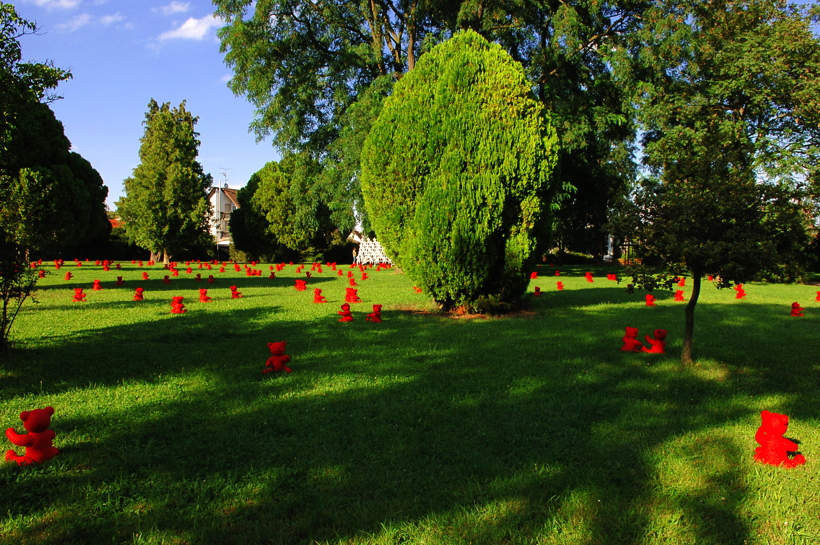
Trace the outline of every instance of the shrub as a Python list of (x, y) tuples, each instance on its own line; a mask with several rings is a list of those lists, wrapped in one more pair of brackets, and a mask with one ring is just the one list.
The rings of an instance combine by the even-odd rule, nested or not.
[(521, 66), (497, 45), (491, 44), (473, 31), (464, 31), (430, 50), (396, 85), (367, 138), (361, 156), (361, 183), (366, 209), (381, 242), (390, 257), (410, 275), (413, 281), (447, 310), (489, 297), (504, 302), (516, 302), (525, 291), (531, 266), (545, 249), (551, 220), (549, 212), (555, 196), (553, 172), (556, 162), (557, 137), (542, 106), (532, 95)]

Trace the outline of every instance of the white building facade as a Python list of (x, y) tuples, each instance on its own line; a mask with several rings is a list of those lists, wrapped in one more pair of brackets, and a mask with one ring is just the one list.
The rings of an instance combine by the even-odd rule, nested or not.
[(208, 197), (211, 204), (212, 215), (210, 223), (211, 227), (211, 233), (219, 247), (228, 248), (232, 242), (229, 230), (230, 217), (233, 211), (237, 209), (239, 205), (237, 198), (237, 189), (228, 187), (225, 183), (222, 187), (213, 187), (209, 190)]

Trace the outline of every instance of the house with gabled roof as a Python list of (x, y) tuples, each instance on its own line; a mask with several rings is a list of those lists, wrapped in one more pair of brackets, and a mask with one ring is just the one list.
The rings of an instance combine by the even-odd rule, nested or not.
[(232, 242), (229, 229), (230, 216), (239, 206), (237, 198), (237, 189), (228, 187), (227, 183), (220, 186), (211, 187), (208, 193), (208, 199), (211, 205), (212, 215), (210, 223), (211, 227), (211, 233), (219, 247), (228, 248)]

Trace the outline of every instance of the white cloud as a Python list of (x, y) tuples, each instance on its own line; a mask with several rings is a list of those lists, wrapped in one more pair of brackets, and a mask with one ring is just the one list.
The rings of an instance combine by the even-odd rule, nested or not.
[(104, 25), (108, 25), (114, 23), (124, 20), (124, 15), (123, 17), (118, 11), (116, 14), (104, 16), (99, 19), (99, 22)]
[[(171, 15), (177, 13), (182, 13), (186, 12), (190, 10), (190, 3), (186, 2), (172, 1), (169, 5), (158, 8), (158, 10), (162, 12), (163, 15)], [(157, 11), (156, 7), (153, 11)]]
[(69, 22), (57, 25), (58, 28), (66, 30), (69, 32), (77, 31), (78, 29), (91, 23), (93, 19), (91, 15), (87, 13), (83, 13), (73, 18)]
[(161, 41), (173, 39), (184, 39), (203, 40), (210, 29), (218, 27), (222, 25), (221, 21), (212, 15), (208, 15), (199, 19), (193, 18), (189, 18), (180, 26), (176, 29), (161, 34), (158, 39)]
[(66, 9), (70, 9), (75, 7), (81, 3), (81, 0), (33, 0), (34, 4), (38, 6), (47, 8), (48, 9), (59, 8)]
[(126, 18), (118, 12), (116, 14), (104, 16), (97, 18), (87, 13), (83, 13), (75, 17), (66, 23), (57, 25), (57, 28), (70, 32), (76, 31), (82, 27), (93, 24), (100, 24), (105, 26), (122, 21)]

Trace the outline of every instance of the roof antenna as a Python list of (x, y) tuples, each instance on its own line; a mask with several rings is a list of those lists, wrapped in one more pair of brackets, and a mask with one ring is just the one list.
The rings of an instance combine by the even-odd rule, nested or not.
[(233, 170), (233, 169), (222, 167), (220, 167), (220, 170), (223, 170), (222, 174), (224, 178), (224, 186), (223, 186), (226, 190), (229, 186), (228, 185), (227, 171), (229, 170)]

